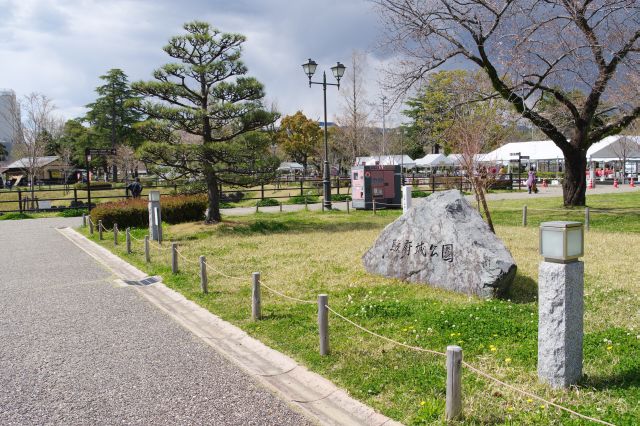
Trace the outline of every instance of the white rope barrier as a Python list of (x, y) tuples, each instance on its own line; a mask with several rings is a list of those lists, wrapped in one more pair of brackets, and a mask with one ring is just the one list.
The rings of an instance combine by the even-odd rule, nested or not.
[(264, 287), (271, 292), (283, 298), (293, 301), (305, 304), (316, 304), (317, 302), (318, 301), (306, 300), (305, 300), (286, 295), (272, 288), (265, 284), (264, 283), (263, 281), (259, 281), (260, 285)]

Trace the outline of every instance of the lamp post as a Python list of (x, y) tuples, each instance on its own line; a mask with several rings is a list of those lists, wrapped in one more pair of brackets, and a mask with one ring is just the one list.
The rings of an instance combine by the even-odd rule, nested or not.
[(337, 83), (327, 83), (326, 78), (326, 72), (323, 72), (323, 78), (322, 82), (316, 82), (312, 81), (312, 77), (315, 72), (318, 64), (310, 58), (308, 62), (302, 65), (303, 69), (309, 80), (309, 88), (313, 84), (318, 84), (323, 86), (324, 102), (324, 147), (325, 155), (323, 177), (323, 205), (325, 209), (331, 209), (331, 192), (330, 175), (328, 157), (328, 141), (327, 118), (327, 107), (326, 94), (327, 86), (336, 86), (339, 90), (340, 80), (343, 77), (346, 67), (339, 62), (331, 68), (333, 74), (337, 81)]
[(583, 223), (577, 222), (554, 221), (540, 223), (540, 253), (544, 259), (539, 268), (538, 299), (539, 318), (538, 339), (538, 375), (540, 380), (556, 388), (570, 386), (578, 382), (582, 375), (583, 352), (584, 264), (578, 260), (584, 254), (584, 238)]

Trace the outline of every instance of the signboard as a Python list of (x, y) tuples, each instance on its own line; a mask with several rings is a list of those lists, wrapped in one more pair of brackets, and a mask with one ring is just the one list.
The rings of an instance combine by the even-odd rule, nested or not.
[(87, 148), (85, 151), (85, 155), (90, 155), (88, 156), (95, 155), (114, 155), (116, 154), (116, 150), (111, 148), (101, 149)]

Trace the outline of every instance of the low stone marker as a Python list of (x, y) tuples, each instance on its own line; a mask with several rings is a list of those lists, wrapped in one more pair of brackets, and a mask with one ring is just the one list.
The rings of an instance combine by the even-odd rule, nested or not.
[(413, 208), (385, 228), (375, 242), (373, 247), (363, 255), (363, 263), (367, 272), (419, 283), (423, 283), (457, 292), (489, 298), (506, 289), (512, 284), (517, 268), (513, 258), (500, 239), (490, 230), (480, 215), (466, 200), (458, 189), (436, 193), (425, 199), (414, 200)]

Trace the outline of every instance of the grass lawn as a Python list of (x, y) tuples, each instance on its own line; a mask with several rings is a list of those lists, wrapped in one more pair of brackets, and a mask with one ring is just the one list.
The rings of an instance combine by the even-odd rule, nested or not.
[[(134, 254), (126, 255), (123, 243), (115, 248), (109, 236), (101, 243), (148, 273), (162, 275), (166, 284), (274, 348), (285, 353), (348, 390), (350, 394), (391, 417), (407, 424), (444, 424), (445, 358), (404, 349), (365, 334), (330, 313), (330, 356), (319, 357), (315, 305), (290, 302), (263, 290), (263, 321), (250, 321), (251, 273), (260, 270), (263, 282), (282, 292), (305, 300), (315, 300), (319, 293), (328, 293), (330, 307), (373, 331), (411, 345), (442, 351), (450, 344), (461, 345), (466, 361), (502, 380), (580, 412), (619, 425), (636, 425), (640, 416), (640, 278), (635, 261), (640, 253), (640, 222), (637, 215), (621, 213), (640, 209), (640, 198), (635, 194), (589, 196), (591, 208), (608, 208), (608, 213), (592, 214), (592, 227), (585, 240), (585, 315), (584, 378), (579, 387), (555, 391), (537, 383), (536, 363), (537, 343), (537, 271), (539, 259), (537, 219), (530, 218), (530, 227), (512, 226), (520, 223), (522, 200), (493, 203), (498, 236), (507, 244), (518, 264), (518, 275), (508, 300), (486, 301), (421, 285), (410, 284), (365, 273), (360, 259), (384, 226), (400, 215), (398, 211), (366, 212), (304, 212), (280, 214), (261, 214), (235, 218), (213, 227), (195, 223), (167, 226), (164, 232), (168, 239), (178, 242), (182, 253), (194, 261), (203, 253), (212, 267), (242, 280), (229, 279), (211, 272), (208, 296), (199, 292), (198, 266), (181, 262), (179, 275), (170, 273), (169, 252), (152, 249), (152, 264), (145, 264), (142, 243), (134, 241)], [(587, 424), (581, 420), (480, 378), (466, 369), (463, 374), (464, 419), (459, 424), (538, 424), (571, 425)], [(538, 199), (535, 208), (560, 209), (560, 199)], [(147, 230), (135, 230), (133, 235), (142, 239)], [(584, 214), (571, 211), (567, 216)]]

